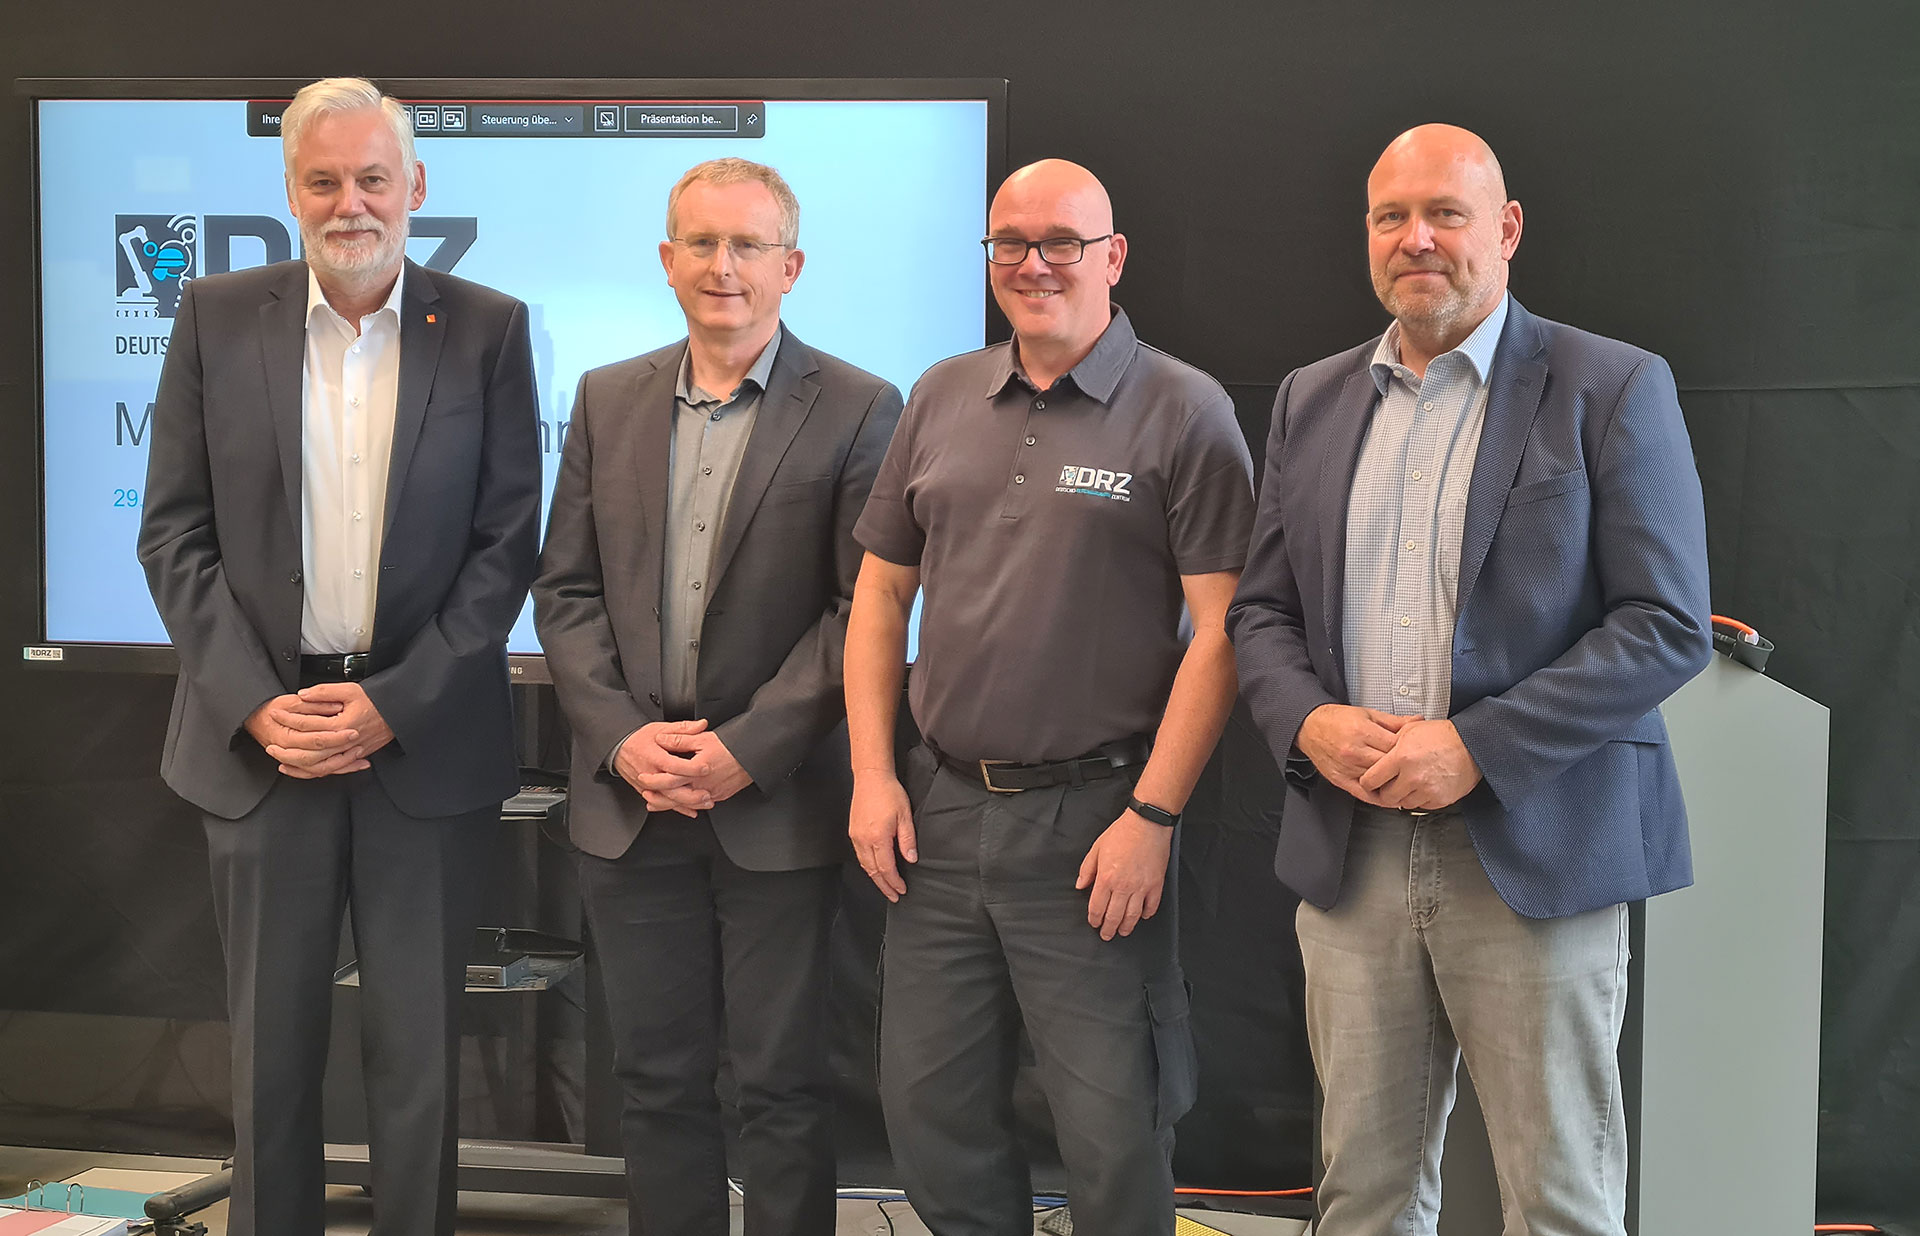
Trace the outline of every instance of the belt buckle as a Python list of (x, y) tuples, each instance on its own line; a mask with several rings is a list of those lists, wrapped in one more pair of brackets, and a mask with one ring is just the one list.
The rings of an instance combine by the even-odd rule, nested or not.
[(347, 681), (356, 681), (365, 675), (370, 664), (370, 653), (361, 652), (357, 653), (343, 654), (341, 661), (341, 674)]
[(1002, 760), (989, 760), (983, 759), (978, 761), (984, 785), (988, 792), (999, 794), (1014, 794), (1022, 791), (1017, 788), (1009, 788), (996, 786), (993, 781), (991, 769), (995, 766), (1015, 765), (1018, 761)]

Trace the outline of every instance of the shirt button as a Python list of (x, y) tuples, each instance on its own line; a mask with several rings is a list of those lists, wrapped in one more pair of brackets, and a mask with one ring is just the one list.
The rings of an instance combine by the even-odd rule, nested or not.
[(1424, 410), (1433, 411), (1435, 406), (1433, 402), (1427, 401), (1422, 404)]
[(362, 458), (359, 453), (353, 453), (350, 458), (352, 463), (356, 465), (360, 463)]
[(363, 635), (365, 631), (364, 627), (357, 627), (353, 629), (356, 636)]
[(351, 406), (359, 406), (360, 402), (360, 398), (357, 396), (350, 396), (348, 401)]
[(1047, 406), (1044, 400), (1036, 400), (1034, 406), (1036, 410), (1044, 410)]
[(1410, 695), (1410, 691), (1408, 687), (1403, 685), (1398, 688), (1398, 694), (1402, 697)]
[(358, 511), (354, 511), (352, 514), (352, 519), (357, 522), (362, 520), (362, 513)]
[(1417, 550), (1417, 541), (1410, 540), (1406, 542), (1405, 547), (1407, 551), (1412, 552)]
[(1403, 615), (1399, 620), (1402, 627), (1409, 627), (1411, 624), (1411, 617)]
[(702, 475), (711, 475), (713, 470), (711, 466), (706, 466), (702, 468)]
[(364, 574), (362, 569), (357, 568), (352, 571), (353, 578), (358, 579), (363, 578)]
[(1422, 471), (1415, 469), (1410, 472), (1410, 478), (1416, 481), (1422, 479)]
[(699, 641), (696, 639), (689, 640), (689, 649), (697, 650), (699, 646)]
[(362, 347), (358, 344), (356, 344), (351, 347), (350, 351), (355, 354), (360, 353)]
[(711, 414), (710, 420), (717, 422), (721, 417), (721, 412), (716, 411)]
[(1027, 436), (1025, 439), (1025, 444), (1030, 446), (1035, 445), (1037, 440), (1034, 436)]
[(700, 590), (703, 586), (702, 581), (696, 580), (692, 582), (691, 586), (693, 590)]
[(697, 532), (704, 532), (706, 527), (704, 521), (696, 521), (694, 527)]
[(1016, 485), (1024, 484), (1024, 475), (1015, 475), (1014, 480)]

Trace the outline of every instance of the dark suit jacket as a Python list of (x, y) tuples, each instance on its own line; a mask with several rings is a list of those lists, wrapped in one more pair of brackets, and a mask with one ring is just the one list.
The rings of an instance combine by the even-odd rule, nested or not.
[[(780, 346), (741, 464), (717, 550), (701, 639), (696, 708), (753, 778), (753, 784), (711, 810), (712, 827), (730, 859), (748, 870), (789, 870), (838, 862), (845, 852), (850, 780), (842, 688), (844, 632), (862, 552), (851, 535), (902, 409), (899, 391), (881, 379), (807, 347), (788, 331)], [(556, 690), (574, 730), (569, 822), (576, 845), (608, 859), (622, 855), (647, 821), (644, 799), (606, 767), (614, 748), (641, 725), (662, 719), (660, 599), (671, 424), (684, 341), (583, 375), (575, 402), (534, 594), (538, 629)]]
[[(377, 670), (362, 684), (396, 737), (370, 761), (391, 801), (410, 815), (431, 817), (472, 811), (511, 795), (518, 786), (504, 646), (536, 564), (540, 477), (537, 406), (525, 305), (496, 291), (408, 263), (402, 292), (400, 370), (372, 650)], [(308, 279), (305, 262), (294, 261), (196, 280), (183, 291), (156, 399), (139, 555), (181, 666), (162, 763), (164, 779), (181, 795), (214, 815), (235, 819), (255, 807), (278, 777), (275, 764), (241, 727), (257, 706), (298, 686), (302, 605), (302, 386)]]
[[(1672, 890), (1692, 882), (1684, 808), (1658, 704), (1706, 665), (1711, 645), (1702, 495), (1670, 370), (1655, 354), (1530, 315), (1514, 300), (1493, 361), (1483, 435), (1471, 480), (1461, 551), (1450, 717), (1486, 779), (1462, 802), (1471, 838), (1493, 884), (1513, 910), (1531, 917), (1562, 916)], [(1315, 905), (1332, 906), (1339, 891), (1354, 800), (1319, 776), (1293, 747), (1302, 720), (1321, 703), (1347, 703), (1342, 628), (1346, 518), (1352, 475), (1377, 392), (1367, 368), (1378, 340), (1289, 374), (1277, 395), (1253, 547), (1228, 619), (1244, 694), (1276, 758), (1285, 761), (1288, 787), (1276, 860), (1276, 874)]]

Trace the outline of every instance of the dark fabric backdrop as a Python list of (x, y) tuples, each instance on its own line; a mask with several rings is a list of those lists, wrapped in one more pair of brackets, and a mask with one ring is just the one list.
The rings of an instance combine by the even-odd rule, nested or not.
[[(10, 6), (0, 76), (1000, 76), (1010, 80), (1009, 165), (1060, 153), (1103, 176), (1134, 248), (1120, 295), (1144, 337), (1229, 382), (1257, 442), (1272, 389), (1291, 368), (1369, 337), (1383, 325), (1363, 275), (1363, 176), (1381, 146), (1408, 124), (1441, 118), (1474, 127), (1492, 142), (1528, 215), (1514, 288), (1532, 310), (1659, 350), (1676, 369), (1706, 486), (1716, 609), (1748, 619), (1780, 645), (1769, 672), (1833, 710), (1820, 1157), (1821, 1214), (1920, 1228), (1920, 817), (1913, 794), (1920, 739), (1920, 485), (1920, 10), (1905, 0), (1848, 0), (1821, 6), (1684, 3), (1389, 5), (1365, 0), (900, 4), (872, 0), (552, 6), (497, 0), (290, 12), (229, 0)], [(0, 657), (0, 1141), (205, 1150), (226, 1139), (221, 975), (197, 826), (154, 776), (169, 685), (153, 678), (34, 672)], [(1181, 1128), (1181, 1175), (1215, 1185), (1281, 1186), (1305, 1183), (1307, 1082), (1288, 900), (1265, 870), (1273, 823), (1272, 768), (1237, 724), (1197, 805), (1182, 896), (1206, 1074), (1200, 1105)], [(16, 445), (0, 459), (0, 647), (34, 640), (37, 602), (33, 378), (26, 108), (0, 101), (0, 247), (17, 273), (0, 296), (0, 422)], [(845, 997), (849, 1112), (870, 1144), (875, 1124), (862, 1096), (860, 951), (871, 943), (871, 905), (848, 914)], [(541, 1136), (570, 1131), (567, 1102), (519, 1110)], [(567, 185), (553, 185), (555, 218), (570, 209)], [(501, 1076), (479, 1059), (469, 1080)]]

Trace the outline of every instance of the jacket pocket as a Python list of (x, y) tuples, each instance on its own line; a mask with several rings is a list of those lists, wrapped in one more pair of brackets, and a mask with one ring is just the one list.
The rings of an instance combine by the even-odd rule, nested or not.
[(1587, 475), (1584, 468), (1577, 468), (1561, 474), (1514, 487), (1508, 495), (1507, 509), (1552, 498), (1587, 486)]

